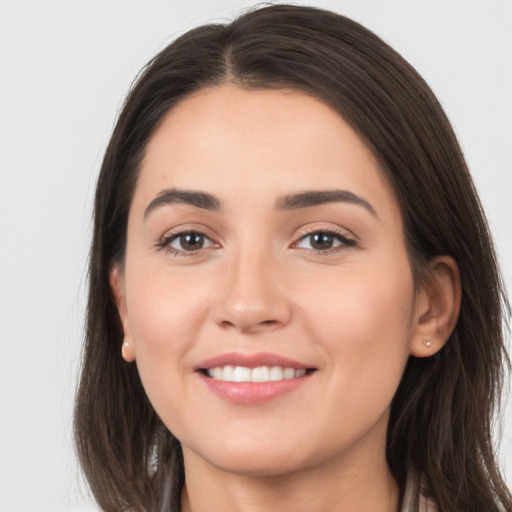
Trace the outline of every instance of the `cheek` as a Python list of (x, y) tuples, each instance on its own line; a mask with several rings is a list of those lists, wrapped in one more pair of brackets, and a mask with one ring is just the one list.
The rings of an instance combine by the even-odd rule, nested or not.
[(332, 278), (327, 281), (323, 293), (309, 294), (309, 302), (304, 301), (304, 327), (323, 349), (332, 369), (332, 384), (337, 390), (337, 399), (353, 402), (352, 407), (358, 408), (357, 401), (370, 396), (383, 407), (387, 407), (399, 384), (409, 353), (409, 345), (413, 331), (414, 311), (414, 286), (412, 276), (408, 271), (402, 271), (396, 264), (380, 268), (380, 272), (359, 271), (355, 269), (344, 270), (339, 279)]
[(338, 269), (316, 275), (314, 279), (306, 279), (296, 291), (298, 306), (302, 308), (312, 322), (319, 324), (315, 330), (326, 333), (326, 337), (335, 340), (341, 339), (351, 344), (380, 344), (386, 339), (397, 335), (401, 338), (410, 331), (413, 319), (414, 299), (414, 286), (412, 274), (406, 265), (402, 271), (396, 261), (389, 265), (361, 265)]
[[(182, 275), (150, 265), (138, 265), (131, 275), (127, 266), (127, 303), (130, 327), (134, 345), (136, 362), (141, 379), (148, 395), (157, 409), (159, 403), (167, 400), (163, 394), (166, 389), (180, 385), (179, 379), (188, 371), (186, 355), (197, 342), (198, 336), (198, 326), (202, 324), (208, 313), (207, 300), (208, 293), (207, 286), (208, 281), (204, 279), (188, 279)], [(170, 386), (161, 386), (166, 382)]]
[(147, 350), (154, 349), (172, 349), (176, 347), (176, 343), (187, 343), (192, 333), (192, 328), (197, 325), (198, 320), (206, 314), (206, 307), (208, 299), (210, 283), (206, 276), (196, 270), (185, 271), (181, 270), (175, 271), (167, 267), (164, 259), (163, 263), (145, 262), (138, 262), (134, 261), (131, 267), (127, 266), (126, 290), (128, 311), (133, 336), (136, 342), (136, 348)]

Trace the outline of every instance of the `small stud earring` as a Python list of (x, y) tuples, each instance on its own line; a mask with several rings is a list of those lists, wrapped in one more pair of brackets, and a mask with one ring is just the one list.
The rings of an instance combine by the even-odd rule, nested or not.
[(129, 342), (124, 341), (122, 344), (121, 354), (123, 359), (128, 362), (129, 362), (132, 360), (128, 351), (128, 350), (130, 346)]
[(428, 340), (423, 340), (423, 344), (427, 347), (430, 348), (432, 345), (432, 341)]

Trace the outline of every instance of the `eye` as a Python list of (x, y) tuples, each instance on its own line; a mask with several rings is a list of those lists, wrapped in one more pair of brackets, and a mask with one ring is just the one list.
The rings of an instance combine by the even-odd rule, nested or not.
[(170, 240), (169, 246), (179, 250), (190, 251), (198, 250), (203, 248), (205, 244), (206, 239), (205, 235), (199, 233), (193, 232), (188, 233), (184, 233), (177, 235)]
[(317, 231), (308, 234), (299, 239), (299, 240), (295, 245), (295, 247), (319, 252), (326, 251), (336, 252), (336, 249), (340, 250), (347, 247), (352, 247), (356, 245), (355, 241), (347, 238), (341, 234), (330, 231)]
[(186, 253), (193, 253), (202, 249), (212, 247), (214, 244), (212, 240), (204, 234), (196, 231), (187, 231), (168, 235), (158, 242), (158, 247), (167, 251), (176, 256), (182, 255), (186, 255)]

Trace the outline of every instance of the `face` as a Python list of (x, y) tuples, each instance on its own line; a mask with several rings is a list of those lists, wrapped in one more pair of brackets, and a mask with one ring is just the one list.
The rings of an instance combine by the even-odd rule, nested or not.
[(135, 360), (146, 392), (160, 418), (182, 443), (186, 467), (193, 459), (217, 468), (247, 474), (283, 474), (335, 460), (342, 463), (357, 454), (383, 454), (389, 407), (409, 355), (416, 324), (415, 290), (398, 206), (371, 152), (339, 115), (321, 101), (296, 91), (249, 91), (230, 86), (221, 86), (197, 93), (181, 102), (166, 115), (148, 144), (129, 214), (126, 258), (123, 267), (112, 272), (127, 343), (125, 358)]

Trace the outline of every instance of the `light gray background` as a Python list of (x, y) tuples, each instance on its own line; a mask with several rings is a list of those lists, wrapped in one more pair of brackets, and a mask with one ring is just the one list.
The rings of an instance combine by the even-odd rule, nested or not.
[[(102, 155), (119, 108), (131, 82), (144, 63), (178, 34), (206, 21), (222, 21), (254, 2), (226, 0), (150, 1), (34, 1), (0, 0), (0, 344), (0, 512), (93, 510), (84, 485), (80, 485), (71, 442), (71, 412), (81, 346), (86, 285), (85, 280), (93, 190)], [(512, 0), (335, 0), (295, 2), (326, 7), (355, 18), (387, 40), (418, 69), (437, 93), (457, 131), (493, 227), (508, 286), (512, 290), (511, 192), (512, 188)], [(508, 481), (512, 484), (512, 406), (505, 411), (505, 428), (500, 454)]]

